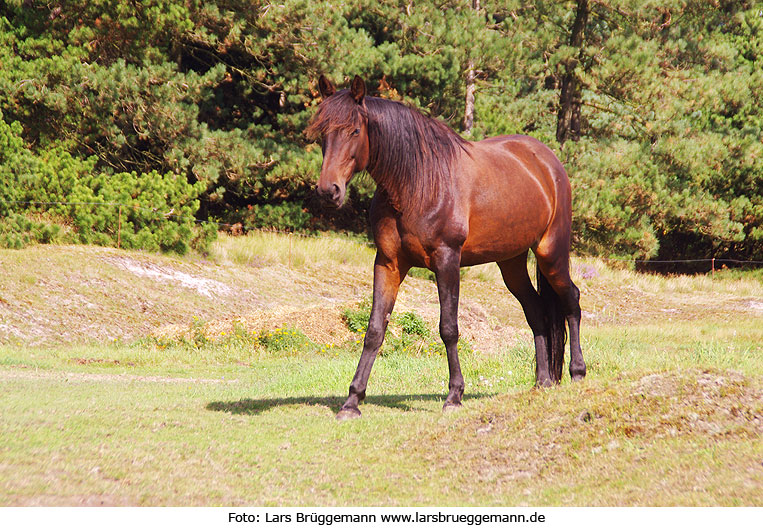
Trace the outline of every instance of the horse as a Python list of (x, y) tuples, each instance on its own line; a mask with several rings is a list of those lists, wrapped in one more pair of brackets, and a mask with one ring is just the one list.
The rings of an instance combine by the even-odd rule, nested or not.
[[(335, 417), (340, 420), (361, 417), (359, 405), (365, 398), (368, 378), (384, 337), (400, 285), (411, 267), (426, 267), (435, 273), (440, 309), (439, 332), (446, 349), (450, 385), (442, 410), (447, 411), (460, 407), (465, 385), (458, 358), (458, 315), (460, 267), (496, 262), (507, 289), (518, 299), (534, 337), (537, 387), (548, 387), (561, 382), (568, 326), (570, 351), (569, 372), (572, 380), (583, 380), (587, 371), (580, 345), (580, 293), (570, 277), (569, 264), (571, 233), (571, 187), (566, 171), (551, 149), (536, 139), (520, 135), (494, 137), (474, 142), (465, 140), (445, 124), (403, 103), (367, 95), (365, 81), (356, 75), (348, 89), (337, 90), (323, 74), (317, 81), (322, 99), (306, 130), (307, 137), (321, 140), (323, 159), (316, 191), (329, 206), (342, 207), (348, 184), (356, 173), (366, 170), (378, 185), (368, 215), (377, 252), (374, 263), (372, 308), (360, 358), (346, 401)], [(528, 251), (536, 254), (538, 290), (533, 287), (527, 270)]]

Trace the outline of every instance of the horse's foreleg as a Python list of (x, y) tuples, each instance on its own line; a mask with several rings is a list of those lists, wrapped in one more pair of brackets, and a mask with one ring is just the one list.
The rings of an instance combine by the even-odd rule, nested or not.
[(409, 267), (403, 266), (397, 261), (389, 260), (377, 253), (374, 272), (373, 302), (367, 331), (365, 335), (363, 349), (359, 363), (349, 389), (349, 396), (337, 415), (338, 420), (360, 417), (361, 413), (358, 406), (365, 396), (368, 381), (372, 367), (383, 341), (390, 315), (394, 305), (400, 285), (407, 273)]
[(458, 310), (460, 283), (460, 251), (448, 248), (436, 251), (433, 268), (436, 276), (440, 308), (440, 334), (446, 348), (449, 371), (449, 392), (443, 407), (444, 410), (460, 407), (465, 385), (459, 362), (457, 345), (459, 336), (458, 321)]

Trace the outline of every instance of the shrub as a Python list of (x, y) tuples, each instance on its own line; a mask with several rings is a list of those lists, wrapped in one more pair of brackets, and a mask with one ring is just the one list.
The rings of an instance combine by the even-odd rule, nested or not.
[(345, 308), (342, 312), (342, 316), (349, 330), (355, 333), (365, 333), (367, 329), (369, 319), (372, 305), (371, 298), (367, 298), (359, 304), (357, 308)]
[(174, 174), (124, 172), (113, 174), (94, 171), (95, 159), (78, 159), (58, 146), (36, 155), (25, 147), (18, 124), (5, 122), (0, 113), (0, 247), (20, 248), (31, 242), (49, 243), (61, 238), (60, 222), (73, 229), (62, 239), (66, 242), (76, 242), (155, 251), (168, 251), (185, 254), (191, 245), (204, 252), (217, 233), (213, 226), (197, 227), (194, 215), (199, 207), (199, 195), (206, 189), (203, 183), (190, 184), (185, 177)]
[(271, 331), (263, 331), (258, 335), (257, 342), (267, 350), (271, 352), (299, 352), (309, 348), (314, 348), (315, 344), (299, 329), (285, 328), (281, 328)]
[[(379, 354), (384, 356), (395, 355), (424, 356), (442, 356), (446, 354), (445, 348), (439, 336), (431, 334), (430, 330), (423, 318), (414, 312), (410, 311), (397, 315), (393, 315), (386, 333), (385, 340)], [(366, 333), (372, 303), (370, 299), (365, 299), (355, 308), (346, 308), (342, 311), (342, 315), (349, 330), (356, 333)], [(459, 340), (459, 351), (461, 355), (468, 355), (472, 353), (471, 344), (464, 340)]]
[(426, 324), (420, 316), (413, 312), (406, 312), (396, 318), (396, 322), (401, 328), (404, 333), (411, 335), (416, 335), (422, 337), (428, 337), (430, 333)]
[(248, 228), (271, 228), (284, 231), (304, 231), (308, 229), (311, 216), (300, 202), (285, 202), (280, 204), (274, 204), (254, 205), (250, 207), (245, 219), (245, 226)]

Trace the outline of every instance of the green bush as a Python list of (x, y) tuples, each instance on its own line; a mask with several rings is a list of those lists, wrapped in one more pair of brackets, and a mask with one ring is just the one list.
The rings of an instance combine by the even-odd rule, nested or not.
[(417, 314), (409, 311), (397, 316), (395, 321), (400, 327), (405, 334), (423, 337), (428, 337), (430, 333), (425, 321)]
[(372, 301), (369, 297), (360, 302), (357, 308), (344, 308), (342, 311), (342, 316), (349, 330), (354, 333), (365, 333), (367, 329), (372, 305)]
[[(287, 230), (308, 230), (319, 226), (363, 231), (373, 185), (366, 179), (353, 182), (348, 206), (327, 215), (309, 195), (321, 165), (321, 149), (302, 134), (320, 99), (315, 80), (324, 72), (342, 87), (357, 73), (366, 79), (369, 94), (409, 103), (460, 130), (468, 81), (474, 78), (475, 110), (470, 139), (506, 134), (529, 134), (549, 145), (561, 158), (573, 183), (574, 246), (578, 252), (658, 259), (709, 257), (761, 260), (763, 251), (763, 19), (758, 4), (747, 0), (645, 2), (636, 0), (485, 2), (476, 10), (466, 2), (436, 2), (289, 0), (253, 8), (251, 1), (136, 0), (132, 2), (8, 0), (0, 3), (0, 108), (8, 123), (0, 125), (0, 200), (18, 201), (39, 187), (52, 196), (65, 197), (84, 175), (120, 175), (125, 181), (187, 179), (195, 188), (185, 197), (141, 204), (162, 214), (199, 200), (198, 218)], [(206, 230), (188, 236), (190, 225), (131, 213), (125, 244), (176, 251), (206, 239)], [(114, 222), (98, 218), (109, 213), (86, 211), (58, 235), (114, 244)], [(558, 127), (564, 115), (577, 116), (577, 131), (562, 142)], [(0, 203), (0, 215), (28, 213)], [(99, 198), (120, 194), (116, 186), (93, 194)], [(70, 219), (80, 213), (64, 208), (57, 214)], [(562, 98), (564, 86), (574, 88), (572, 98)], [(12, 243), (36, 237), (31, 229)], [(35, 212), (34, 222), (52, 223)]]
[(297, 353), (302, 352), (309, 348), (315, 348), (316, 346), (303, 332), (298, 329), (286, 328), (287, 327), (269, 331), (261, 331), (258, 336), (257, 343), (270, 352), (292, 352)]
[[(0, 247), (20, 248), (31, 242), (48, 243), (55, 241), (86, 243), (152, 251), (168, 251), (185, 254), (191, 245), (203, 252), (216, 234), (214, 227), (196, 227), (195, 215), (199, 207), (199, 195), (206, 189), (203, 183), (189, 184), (186, 178), (173, 174), (123, 172), (112, 174), (95, 171), (95, 158), (80, 160), (58, 146), (36, 155), (24, 145), (18, 124), (5, 122), (0, 113)], [(68, 229), (62, 231), (60, 222)]]
[[(445, 347), (438, 335), (432, 335), (428, 326), (422, 317), (411, 310), (398, 315), (393, 314), (385, 336), (385, 339), (379, 354), (384, 355), (445, 356)], [(366, 333), (372, 304), (370, 299), (365, 299), (356, 307), (345, 308), (342, 312), (343, 318), (349, 330), (355, 333)], [(459, 351), (463, 354), (471, 354), (473, 348), (466, 340), (459, 340)]]
[(308, 229), (311, 216), (299, 202), (285, 202), (278, 204), (267, 204), (250, 206), (248, 213), (246, 214), (244, 224), (247, 229), (256, 228), (271, 228), (284, 231), (304, 231)]

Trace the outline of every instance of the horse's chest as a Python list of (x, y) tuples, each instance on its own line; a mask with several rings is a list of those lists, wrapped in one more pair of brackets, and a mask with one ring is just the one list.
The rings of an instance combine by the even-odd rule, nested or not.
[(431, 268), (434, 254), (441, 248), (460, 248), (463, 244), (467, 235), (465, 222), (459, 221), (452, 217), (448, 222), (438, 222), (432, 219), (428, 222), (421, 222), (400, 230), (401, 249), (406, 256), (409, 262), (416, 266)]
[(425, 214), (402, 213), (392, 207), (386, 195), (376, 194), (371, 210), (371, 221), (377, 246), (385, 255), (391, 258), (396, 255), (401, 256), (412, 266), (432, 268), (433, 253), (443, 247), (460, 248), (466, 239), (468, 228), (467, 217), (456, 204), (447, 203), (431, 208)]
[(409, 262), (414, 266), (425, 267), (429, 268), (431, 264), (431, 250), (426, 248), (419, 237), (411, 234), (403, 234), (401, 237), (401, 249)]

